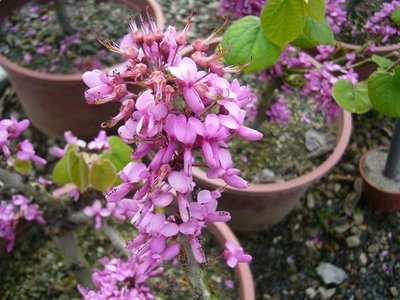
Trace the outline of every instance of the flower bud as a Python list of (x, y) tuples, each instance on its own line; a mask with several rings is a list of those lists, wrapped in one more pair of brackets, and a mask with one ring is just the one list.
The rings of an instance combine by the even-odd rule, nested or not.
[(204, 40), (202, 39), (196, 39), (193, 43), (192, 45), (194, 49), (194, 50), (203, 52), (208, 50), (209, 46), (208, 44), (204, 43)]

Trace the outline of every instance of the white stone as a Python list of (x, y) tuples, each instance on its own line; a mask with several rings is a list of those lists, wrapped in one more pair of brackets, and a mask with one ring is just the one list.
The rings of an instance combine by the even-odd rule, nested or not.
[(367, 257), (365, 253), (363, 252), (362, 252), (359, 257), (359, 260), (362, 265), (366, 265), (367, 263)]
[(341, 269), (330, 263), (320, 263), (318, 267), (316, 269), (317, 274), (322, 278), (325, 284), (332, 284), (330, 283), (338, 284), (342, 283), (346, 278), (347, 280), (347, 275), (345, 271)]

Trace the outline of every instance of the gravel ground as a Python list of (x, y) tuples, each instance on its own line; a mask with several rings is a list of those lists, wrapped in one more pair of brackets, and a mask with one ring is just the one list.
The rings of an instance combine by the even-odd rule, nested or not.
[[(372, 113), (359, 117), (354, 117), (354, 128), (351, 142), (339, 165), (327, 176), (310, 189), (287, 218), (268, 230), (258, 233), (238, 235), (245, 249), (253, 255), (252, 270), (256, 285), (256, 299), (399, 299), (400, 287), (400, 214), (379, 214), (372, 211), (360, 200), (358, 162), (360, 156), (370, 148), (377, 145), (388, 145), (393, 121)], [(163, 9), (169, 23), (176, 23), (180, 28), (191, 10), (198, 21), (190, 32), (193, 37), (205, 32), (210, 33), (217, 24), (223, 23), (215, 14), (218, 5), (216, 1), (204, 1), (184, 0), (172, 1), (162, 0)], [(331, 267), (325, 276), (336, 275), (331, 279), (318, 275), (317, 270), (321, 263), (329, 263)], [(6, 89), (0, 97), (0, 115), (10, 113), (2, 110), (2, 104), (10, 98), (10, 89)], [(34, 134), (44, 146), (54, 143), (34, 131)]]

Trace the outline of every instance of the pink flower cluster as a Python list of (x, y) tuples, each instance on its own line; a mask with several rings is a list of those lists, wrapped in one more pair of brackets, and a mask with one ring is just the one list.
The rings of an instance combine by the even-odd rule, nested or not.
[[(112, 259), (104, 258), (100, 260), (103, 266), (103, 270), (95, 269), (92, 276), (92, 280), (97, 288), (97, 291), (90, 290), (82, 286), (78, 286), (78, 289), (85, 299), (107, 300), (108, 299), (125, 299), (150, 300), (155, 299), (150, 290), (144, 282), (149, 278), (144, 276), (141, 268), (146, 268), (145, 264), (132, 256), (129, 260), (125, 261), (116, 258)], [(159, 269), (149, 275), (155, 276), (162, 272), (162, 269)]]
[[(12, 117), (11, 119), (4, 119), (0, 120), (0, 150), (6, 158), (9, 165), (14, 165), (14, 160), (12, 157), (12, 152), (10, 148), (14, 146), (11, 142), (15, 140), (28, 128), (30, 123), (29, 120), (25, 120), (19, 121)], [(31, 161), (39, 165), (43, 165), (46, 164), (46, 160), (36, 155), (35, 151), (32, 144), (26, 139), (21, 142), (17, 144), (17, 148), (13, 150), (15, 150), (17, 159), (21, 161)]]
[(342, 26), (346, 23), (347, 19), (347, 12), (344, 8), (346, 3), (346, 0), (327, 0), (326, 3), (326, 20), (332, 29), (332, 31), (336, 34), (340, 33), (341, 29)]
[(17, 225), (22, 218), (28, 221), (37, 221), (45, 225), (45, 221), (42, 216), (36, 204), (30, 204), (30, 201), (25, 197), (21, 195), (13, 195), (11, 201), (0, 201), (0, 238), (7, 240), (7, 251), (9, 252), (13, 249), (15, 241), (15, 230)]
[(240, 0), (236, 1), (226, 0), (220, 0), (220, 5), (218, 13), (221, 15), (228, 14), (232, 15), (236, 19), (244, 16), (251, 15), (259, 16), (263, 7), (268, 0)]
[(365, 27), (371, 35), (379, 36), (383, 38), (382, 41), (384, 43), (391, 37), (400, 35), (400, 27), (395, 25), (390, 19), (392, 12), (396, 9), (400, 7), (400, 1), (392, 1), (389, 3), (384, 3), (382, 9), (374, 14), (374, 15), (367, 20)]
[(327, 121), (331, 121), (336, 118), (341, 110), (340, 108), (332, 98), (332, 87), (335, 82), (340, 79), (347, 79), (354, 83), (357, 83), (358, 75), (353, 69), (347, 70), (342, 66), (325, 60), (320, 67), (312, 69), (305, 75), (306, 84), (302, 90), (301, 93), (306, 96), (310, 96), (316, 99), (320, 108), (325, 114)]
[(285, 125), (286, 124), (288, 123), (291, 117), (291, 112), (287, 107), (285, 98), (281, 95), (276, 102), (274, 102), (266, 112), (266, 114), (269, 118), (271, 122)]
[[(118, 130), (120, 136), (126, 143), (136, 143), (137, 147), (132, 157), (132, 161), (118, 173), (122, 183), (106, 192), (106, 197), (109, 203), (126, 209), (124, 213), (138, 230), (138, 234), (127, 246), (133, 259), (134, 279), (135, 286), (127, 285), (139, 293), (140, 287), (135, 285), (156, 274), (164, 262), (173, 259), (180, 252), (179, 237), (186, 236), (197, 263), (204, 263), (206, 259), (199, 238), (202, 230), (208, 221), (227, 222), (230, 218), (230, 213), (216, 210), (221, 191), (200, 190), (193, 181), (192, 170), (194, 164), (205, 166), (209, 178), (219, 178), (235, 188), (246, 188), (249, 184), (239, 176), (240, 171), (234, 167), (227, 143), (234, 135), (253, 141), (261, 139), (262, 134), (244, 125), (246, 112), (244, 108), (254, 96), (248, 87), (241, 86), (236, 79), (230, 84), (222, 75), (240, 70), (240, 66), (225, 66), (222, 61), (222, 53), (207, 54), (208, 48), (214, 37), (196, 40), (192, 45), (195, 51), (191, 57), (181, 57), (179, 52), (186, 44), (186, 35), (191, 23), (191, 19), (181, 33), (170, 25), (165, 32), (160, 31), (152, 21), (143, 21), (139, 29), (133, 20), (130, 24), (132, 32), (124, 36), (120, 45), (109, 42), (102, 42), (111, 50), (122, 55), (126, 61), (125, 65), (109, 72), (95, 70), (84, 74), (83, 79), (89, 88), (85, 93), (88, 104), (100, 104), (112, 101), (121, 103), (120, 112), (102, 126), (113, 126), (123, 120), (124, 124)], [(100, 219), (111, 213), (104, 209), (98, 202), (85, 212)], [(237, 262), (247, 262), (252, 258), (239, 251), (228, 255), (233, 268)], [(91, 300), (94, 294), (102, 295), (100, 291), (85, 291), (84, 296)], [(147, 165), (137, 160), (149, 155), (152, 161)], [(168, 208), (176, 208), (176, 213), (169, 213)], [(137, 86), (144, 87), (137, 93)]]

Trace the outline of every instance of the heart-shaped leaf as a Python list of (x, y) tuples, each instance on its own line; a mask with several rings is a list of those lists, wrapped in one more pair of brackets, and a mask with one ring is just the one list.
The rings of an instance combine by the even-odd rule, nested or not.
[(228, 64), (245, 64), (251, 61), (251, 64), (244, 69), (245, 73), (260, 71), (265, 69), (273, 65), (279, 57), (281, 53), (281, 49), (267, 38), (263, 33), (260, 26), (260, 21), (258, 17), (252, 16), (247, 16), (235, 22), (228, 28), (223, 36), (221, 47), (228, 50), (225, 60)]
[(82, 192), (86, 190), (88, 186), (89, 169), (84, 159), (82, 154), (79, 153), (75, 150), (68, 152), (67, 161), (68, 174), (72, 183), (76, 185), (79, 189)]
[(53, 181), (58, 184), (63, 184), (70, 183), (72, 182), (69, 176), (68, 169), (68, 155), (70, 151), (74, 151), (78, 148), (76, 147), (78, 146), (70, 144), (72, 145), (69, 145), (64, 156), (58, 161), (53, 170), (52, 177)]
[(108, 138), (108, 142), (110, 146), (110, 150), (104, 151), (100, 156), (100, 158), (107, 159), (111, 161), (118, 173), (118, 171), (119, 171), (128, 164), (131, 160), (132, 148), (120, 139), (119, 137), (115, 136), (111, 136), (109, 137)]
[(399, 7), (393, 11), (390, 18), (391, 18), (394, 23), (398, 26), (400, 26), (400, 7)]
[(324, 20), (326, 8), (326, 0), (307, 0), (309, 1), (303, 3), (306, 14), (316, 21), (320, 21)]
[(379, 67), (380, 68), (384, 70), (391, 66), (393, 63), (393, 61), (384, 57), (376, 55), (372, 55), (371, 60), (376, 63)]
[(269, 0), (265, 6), (261, 13), (261, 28), (268, 38), (283, 49), (287, 44), (297, 38), (302, 33), (305, 23), (304, 0)]
[(27, 160), (22, 161), (17, 159), (15, 160), (14, 161), (14, 169), (18, 172), (22, 174), (28, 174), (32, 169), (32, 165), (31, 161)]
[(368, 86), (366, 81), (361, 82), (355, 85), (351, 82), (347, 80), (338, 80), (333, 86), (332, 92), (334, 100), (344, 109), (352, 113), (363, 114), (370, 110), (372, 106), (368, 96)]
[(371, 101), (373, 108), (379, 112), (387, 116), (391, 117), (400, 118), (400, 67), (397, 67), (393, 72), (381, 71), (377, 71), (370, 75), (368, 82), (368, 87), (369, 97)]
[(89, 173), (89, 184), (94, 188), (103, 192), (112, 186), (113, 186), (117, 178), (117, 173), (116, 169), (111, 161), (107, 159), (99, 159), (92, 163)]
[(326, 20), (316, 21), (307, 16), (306, 19), (306, 24), (304, 28), (303, 33), (297, 38), (290, 43), (294, 45), (305, 49), (309, 48), (313, 48), (319, 45), (333, 45), (334, 41), (334, 35), (332, 30)]

